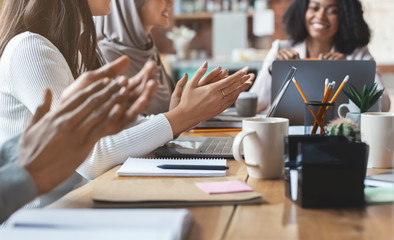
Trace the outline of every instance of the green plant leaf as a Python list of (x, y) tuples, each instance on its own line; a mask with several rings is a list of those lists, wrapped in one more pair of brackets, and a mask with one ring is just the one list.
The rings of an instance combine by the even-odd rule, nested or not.
[(372, 96), (369, 101), (369, 105), (368, 109), (373, 106), (376, 102), (382, 95), (384, 91), (384, 89), (381, 89)]
[(359, 93), (356, 88), (352, 85), (349, 87), (350, 93), (350, 95), (354, 97), (351, 98), (349, 97), (356, 105), (356, 106), (360, 107), (362, 99), (361, 95)]
[(377, 83), (373, 84), (373, 87), (372, 85), (369, 91), (369, 96), (372, 97), (375, 93), (378, 86), (378, 85)]
[(366, 85), (364, 85), (362, 92), (361, 97), (364, 98), (367, 96), (368, 92), (368, 86)]

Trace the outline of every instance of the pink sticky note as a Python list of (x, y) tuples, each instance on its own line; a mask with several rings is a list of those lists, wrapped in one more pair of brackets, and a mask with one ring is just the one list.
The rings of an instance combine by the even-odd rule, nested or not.
[(201, 182), (195, 183), (197, 187), (201, 189), (203, 191), (208, 194), (232, 193), (237, 192), (244, 192), (253, 191), (253, 189), (244, 183), (240, 181), (234, 180), (230, 181), (212, 182)]

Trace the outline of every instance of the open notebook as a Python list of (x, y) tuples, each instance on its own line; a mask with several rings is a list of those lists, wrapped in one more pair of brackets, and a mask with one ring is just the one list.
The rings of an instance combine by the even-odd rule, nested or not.
[(182, 159), (152, 158), (135, 158), (129, 157), (125, 163), (121, 167), (117, 172), (117, 175), (122, 176), (226, 176), (226, 170), (217, 170), (175, 169), (163, 169), (158, 166), (171, 164), (172, 165), (185, 165), (212, 166), (226, 166), (226, 160), (224, 159), (198, 158)]
[(54, 239), (61, 240), (65, 239), (81, 240), (92, 239), (96, 240), (115, 239), (180, 240), (186, 238), (193, 222), (192, 216), (188, 210), (184, 209), (121, 209), (123, 210), (110, 209), (22, 209), (10, 217), (5, 227), (0, 229), (0, 233), (1, 239), (27, 239), (31, 240)]

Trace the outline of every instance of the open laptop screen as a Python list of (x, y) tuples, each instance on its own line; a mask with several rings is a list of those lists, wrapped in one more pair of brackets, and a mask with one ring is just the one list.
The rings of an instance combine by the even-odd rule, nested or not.
[[(317, 61), (299, 60), (291, 60), (287, 61), (274, 61), (272, 67), (272, 74), (271, 99), (273, 103), (275, 96), (281, 87), (289, 69), (294, 66), (297, 70), (295, 77), (301, 88), (309, 101), (321, 101), (323, 96), (325, 79), (327, 78), (331, 81), (337, 82), (334, 91), (337, 90), (345, 76), (349, 75), (349, 80), (343, 89), (346, 90), (350, 85), (354, 85), (360, 92), (365, 84), (372, 85), (374, 81), (376, 70), (376, 65), (375, 61), (355, 60), (341, 60), (335, 61), (321, 60)], [(294, 84), (290, 84), (284, 94), (281, 100), (278, 104), (275, 111), (272, 116), (288, 118), (290, 121), (290, 125), (304, 125), (304, 102)], [(348, 99), (342, 91), (338, 96), (335, 102), (336, 107), (343, 103), (348, 102)]]

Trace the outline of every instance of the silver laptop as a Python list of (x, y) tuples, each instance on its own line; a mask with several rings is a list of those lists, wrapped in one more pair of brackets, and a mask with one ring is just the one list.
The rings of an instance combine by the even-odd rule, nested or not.
[[(309, 101), (322, 101), (325, 80), (327, 77), (331, 81), (336, 81), (335, 92), (347, 74), (350, 78), (344, 89), (346, 90), (351, 85), (353, 85), (360, 91), (365, 84), (371, 85), (374, 81), (376, 69), (376, 65), (375, 61), (350, 61), (346, 60), (336, 61), (309, 61), (292, 60), (288, 61), (274, 61), (272, 68), (272, 85), (271, 90), (272, 102), (274, 102), (274, 98), (281, 87), (289, 68), (294, 66), (297, 70), (295, 78)], [(281, 100), (272, 116), (283, 117), (290, 119), (290, 125), (304, 125), (304, 102), (298, 91), (292, 82), (281, 99)], [(345, 94), (341, 92), (335, 102), (336, 109), (342, 103), (349, 102)]]
[[(176, 139), (169, 142), (163, 146), (158, 148), (154, 152), (155, 156), (160, 157), (192, 158), (233, 158), (232, 147), (234, 137), (180, 137)], [(287, 71), (287, 73), (282, 85), (268, 112), (267, 116), (269, 117), (275, 113), (278, 104), (279, 104), (296, 72), (296, 67), (290, 67)]]

